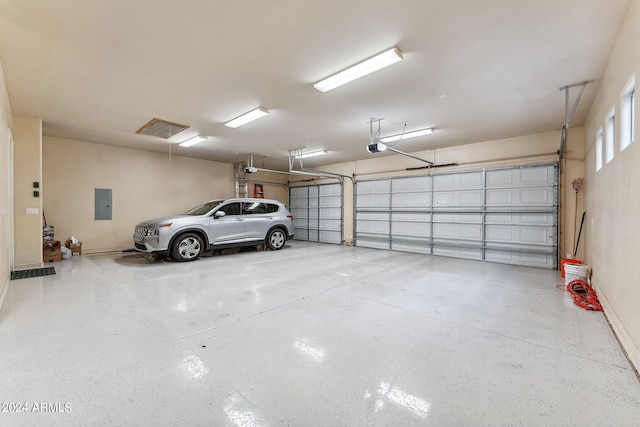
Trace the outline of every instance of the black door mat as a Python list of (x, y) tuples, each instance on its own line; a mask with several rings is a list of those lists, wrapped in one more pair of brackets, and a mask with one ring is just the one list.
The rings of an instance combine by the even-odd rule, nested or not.
[(56, 273), (54, 267), (46, 267), (44, 268), (39, 268), (26, 270), (16, 271), (11, 271), (11, 280), (36, 277), (51, 275), (55, 275)]

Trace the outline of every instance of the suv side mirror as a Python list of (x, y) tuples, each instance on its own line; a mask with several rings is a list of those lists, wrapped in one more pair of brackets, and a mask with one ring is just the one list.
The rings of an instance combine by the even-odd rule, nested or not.
[(218, 210), (220, 211), (217, 211), (214, 215), (214, 216), (216, 219), (221, 218), (227, 215), (226, 214), (224, 211)]

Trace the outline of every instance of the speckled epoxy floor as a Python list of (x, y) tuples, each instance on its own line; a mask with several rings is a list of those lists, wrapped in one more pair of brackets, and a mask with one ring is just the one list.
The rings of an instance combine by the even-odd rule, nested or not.
[(567, 293), (556, 288), (558, 272), (438, 257), (293, 241), (280, 252), (251, 252), (209, 257), (190, 263), (146, 263), (140, 255), (81, 256), (55, 264), (57, 275), (12, 281), (0, 319), (0, 425), (15, 426), (227, 426), (339, 426), (382, 425), (485, 426), (510, 425), (537, 426), (640, 426), (640, 385), (601, 313), (587, 312), (575, 306)]

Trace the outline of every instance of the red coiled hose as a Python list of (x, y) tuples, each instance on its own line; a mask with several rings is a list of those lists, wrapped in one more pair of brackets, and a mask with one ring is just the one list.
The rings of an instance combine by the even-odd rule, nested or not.
[(579, 279), (570, 282), (566, 287), (568, 292), (572, 295), (575, 304), (587, 310), (596, 311), (603, 311), (602, 307), (596, 294), (591, 285), (589, 285), (586, 281)]

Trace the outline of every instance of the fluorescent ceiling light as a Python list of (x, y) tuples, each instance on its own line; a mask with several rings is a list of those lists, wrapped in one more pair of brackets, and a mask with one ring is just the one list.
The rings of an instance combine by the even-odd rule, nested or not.
[(225, 123), (225, 126), (232, 128), (236, 128), (259, 118), (269, 114), (270, 112), (267, 108), (259, 107), (234, 119), (230, 121)]
[(314, 87), (321, 92), (325, 92), (334, 89), (347, 83), (403, 60), (403, 53), (395, 47), (355, 65), (343, 71), (333, 75), (321, 81), (314, 84)]
[(179, 144), (179, 146), (184, 147), (190, 147), (204, 141), (208, 139), (208, 137), (200, 135), (197, 135), (193, 137), (186, 140)]
[(393, 142), (398, 140), (412, 138), (435, 133), (433, 128), (426, 128), (428, 129), (416, 130), (418, 131), (407, 132), (400, 134), (381, 138), (380, 141), (384, 143)]
[(321, 151), (316, 151), (305, 153), (296, 154), (295, 157), (300, 159), (314, 157), (316, 156), (328, 154), (328, 151), (326, 150), (319, 150)]

